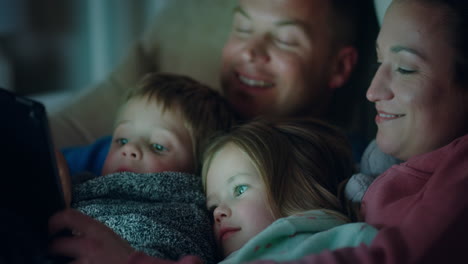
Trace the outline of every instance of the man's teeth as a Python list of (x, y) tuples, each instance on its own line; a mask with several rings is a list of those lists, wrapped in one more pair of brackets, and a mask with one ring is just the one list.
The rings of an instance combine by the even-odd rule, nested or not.
[(239, 79), (245, 84), (250, 86), (267, 87), (272, 86), (272, 83), (264, 82), (266, 81), (256, 80), (250, 79), (243, 76), (239, 76)]
[(400, 117), (405, 115), (402, 114), (397, 115), (389, 114), (385, 114), (379, 113), (379, 116), (385, 118), (395, 118)]

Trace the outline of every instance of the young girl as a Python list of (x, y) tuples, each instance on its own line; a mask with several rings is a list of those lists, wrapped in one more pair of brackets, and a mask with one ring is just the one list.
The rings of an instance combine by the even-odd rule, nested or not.
[(227, 134), (216, 138), (208, 147), (205, 153), (202, 174), (202, 178), (207, 197), (207, 206), (213, 213), (215, 239), (225, 259), (223, 263), (240, 263), (257, 259), (292, 260), (308, 254), (345, 247), (356, 246), (362, 243), (369, 244), (377, 231), (370, 226), (362, 223), (345, 224), (349, 221), (345, 208), (338, 198), (340, 184), (352, 174), (353, 168), (350, 149), (344, 135), (331, 126), (313, 119), (282, 121), (268, 121), (259, 119), (245, 125), (238, 127)]

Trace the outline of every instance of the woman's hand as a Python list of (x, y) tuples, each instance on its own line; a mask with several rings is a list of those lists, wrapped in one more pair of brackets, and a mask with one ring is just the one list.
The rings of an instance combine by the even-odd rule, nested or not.
[(71, 230), (72, 236), (60, 236), (55, 238), (50, 245), (50, 253), (54, 255), (64, 256), (73, 258), (75, 263), (112, 263), (114, 264), (127, 263), (129, 257), (135, 250), (124, 240), (105, 225), (98, 221), (74, 209), (67, 209), (52, 216), (49, 221), (49, 228), (50, 234), (54, 235), (63, 230)]

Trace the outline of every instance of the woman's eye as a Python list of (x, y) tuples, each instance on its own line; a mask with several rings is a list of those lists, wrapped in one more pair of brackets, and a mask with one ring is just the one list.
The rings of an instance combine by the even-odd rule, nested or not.
[(119, 138), (114, 141), (119, 145), (122, 146), (128, 143), (128, 139), (124, 138)]
[(162, 145), (155, 143), (151, 145), (151, 146), (154, 151), (159, 153), (160, 152), (166, 151), (168, 149), (166, 148)]
[(414, 70), (410, 70), (399, 67), (398, 67), (396, 71), (401, 74), (408, 75), (406, 74), (411, 74), (417, 72)]
[(243, 194), (249, 187), (246, 185), (239, 185), (234, 187), (234, 196), (237, 197)]

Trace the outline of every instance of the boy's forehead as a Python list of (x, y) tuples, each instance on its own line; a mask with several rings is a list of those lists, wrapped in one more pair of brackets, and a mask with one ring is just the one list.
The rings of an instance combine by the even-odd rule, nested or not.
[(169, 107), (164, 107), (161, 103), (154, 100), (148, 100), (145, 98), (133, 98), (124, 104), (121, 108), (118, 115), (116, 120), (116, 124), (130, 120), (136, 121), (139, 120), (142, 122), (150, 124), (159, 124), (165, 127), (170, 127), (179, 130), (187, 130), (185, 119), (179, 107), (174, 104)]

